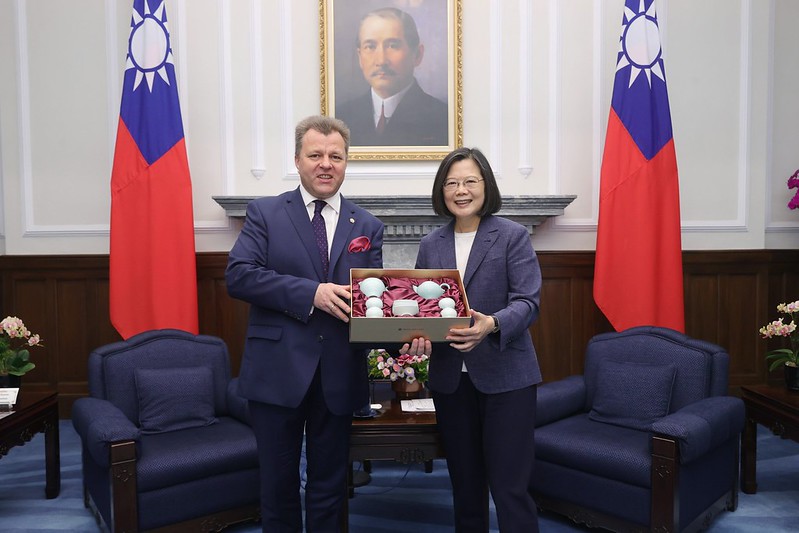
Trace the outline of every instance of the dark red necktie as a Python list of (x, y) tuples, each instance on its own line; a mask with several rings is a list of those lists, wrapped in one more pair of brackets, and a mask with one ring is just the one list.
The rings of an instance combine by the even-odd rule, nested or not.
[(381, 114), (378, 121), (376, 128), (376, 130), (378, 134), (382, 134), (385, 128), (386, 122), (386, 117), (384, 111), (384, 107), (385, 106), (381, 105)]
[(315, 205), (314, 214), (311, 222), (314, 232), (317, 246), (319, 250), (322, 266), (324, 282), (328, 280), (329, 259), (327, 235), (325, 221), (321, 213), (322, 209), (328, 204), (323, 200), (314, 200)]

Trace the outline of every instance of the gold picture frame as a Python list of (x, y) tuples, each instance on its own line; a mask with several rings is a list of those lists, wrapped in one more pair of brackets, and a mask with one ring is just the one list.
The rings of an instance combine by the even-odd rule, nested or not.
[[(462, 145), (463, 131), (462, 92), (461, 0), (320, 0), (321, 113), (345, 120), (351, 131), (349, 158), (353, 160), (440, 160), (453, 149)], [(372, 88), (388, 99), (385, 104), (389, 109), (387, 122), (379, 118), (375, 109), (382, 109), (372, 95)], [(402, 95), (389, 98), (399, 88)], [(414, 41), (414, 29), (419, 38), (418, 45)], [(364, 33), (364, 43), (359, 42)]]

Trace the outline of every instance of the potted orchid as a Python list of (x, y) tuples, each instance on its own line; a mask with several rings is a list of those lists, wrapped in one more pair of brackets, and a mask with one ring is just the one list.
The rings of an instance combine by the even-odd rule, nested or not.
[(27, 329), (22, 320), (14, 316), (8, 316), (0, 322), (0, 378), (11, 376), (20, 377), (35, 368), (35, 364), (31, 362), (28, 348), (42, 346), (40, 335), (32, 333)]
[[(799, 390), (799, 334), (795, 320), (795, 314), (799, 313), (799, 300), (789, 303), (782, 303), (777, 306), (777, 311), (789, 318), (782, 317), (760, 328), (759, 332), (763, 338), (770, 339), (777, 337), (787, 337), (791, 348), (781, 348), (769, 351), (766, 355), (766, 360), (770, 362), (769, 371), (784, 367), (786, 386), (791, 389)], [(785, 320), (790, 320), (789, 324)]]

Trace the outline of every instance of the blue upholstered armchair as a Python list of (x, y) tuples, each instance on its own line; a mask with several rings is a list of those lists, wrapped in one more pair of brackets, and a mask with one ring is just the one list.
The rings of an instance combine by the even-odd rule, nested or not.
[(578, 522), (619, 531), (677, 531), (703, 529), (718, 512), (737, 509), (737, 490), (739, 439), (744, 423), (744, 408), (741, 399), (727, 396), (729, 356), (723, 348), (665, 328), (639, 327), (620, 332), (596, 335), (587, 345), (584, 374), (539, 386), (538, 392), (535, 471), (532, 489), (540, 508), (561, 513)]
[(73, 424), (82, 441), (82, 459), (85, 502), (112, 532), (146, 531), (168, 526), (190, 531), (218, 531), (230, 524), (259, 518), (259, 474), (255, 437), (249, 425), (246, 400), (237, 395), (237, 379), (232, 380), (227, 346), (219, 338), (166, 329), (142, 333), (127, 340), (101, 347), (90, 354), (88, 376), (90, 397), (76, 400), (72, 412)]

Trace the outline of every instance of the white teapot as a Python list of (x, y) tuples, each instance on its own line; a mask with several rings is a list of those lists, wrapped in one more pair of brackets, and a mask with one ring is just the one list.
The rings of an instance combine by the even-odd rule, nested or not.
[(438, 284), (432, 281), (426, 281), (417, 286), (413, 286), (413, 290), (421, 297), (427, 299), (433, 299), (438, 298), (444, 294), (445, 290), (449, 289), (450, 285), (446, 283)]

